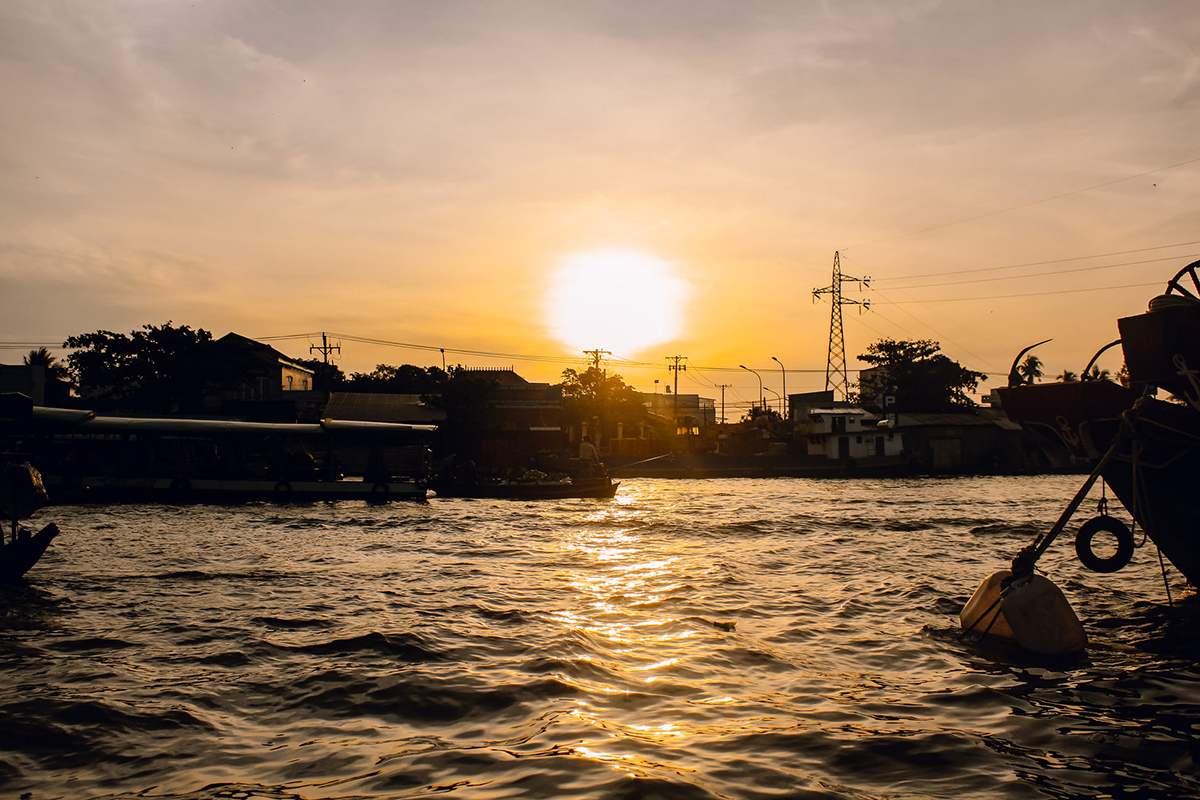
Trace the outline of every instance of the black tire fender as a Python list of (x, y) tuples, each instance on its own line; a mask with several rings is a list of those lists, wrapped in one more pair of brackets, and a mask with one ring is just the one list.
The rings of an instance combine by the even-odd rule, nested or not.
[(281, 502), (286, 502), (290, 500), (293, 492), (291, 483), (285, 480), (281, 480), (275, 484), (273, 491), (276, 499)]
[(388, 500), (390, 493), (390, 487), (388, 483), (378, 482), (372, 486), (370, 493), (372, 499), (378, 501)]
[[(1113, 573), (1127, 566), (1131, 561), (1134, 550), (1134, 537), (1128, 526), (1116, 518), (1106, 515), (1100, 515), (1085, 522), (1076, 534), (1075, 543), (1076, 554), (1082, 564), (1090, 570), (1101, 573)], [(1092, 543), (1095, 536), (1101, 533), (1107, 533), (1117, 538), (1117, 551), (1111, 556), (1103, 559), (1092, 550)]]

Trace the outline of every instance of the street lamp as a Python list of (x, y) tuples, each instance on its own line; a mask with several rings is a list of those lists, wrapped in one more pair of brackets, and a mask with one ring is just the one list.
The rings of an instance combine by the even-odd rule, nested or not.
[(742, 369), (748, 371), (754, 374), (758, 380), (760, 388), (759, 397), (760, 395), (760, 401), (759, 405), (765, 410), (765, 404), (763, 392), (763, 383), (761, 377), (758, 372), (744, 365), (738, 365)]
[(768, 387), (764, 390), (769, 392), (775, 396), (780, 402), (781, 409), (782, 411), (782, 398), (780, 394), (772, 389)]
[[(781, 361), (776, 357), (772, 356), (771, 359), (780, 365), (782, 374), (782, 386), (784, 402), (786, 402), (787, 393), (786, 390), (786, 369)], [(786, 420), (790, 415), (790, 406), (785, 406), (784, 410), (785, 414), (784, 419)]]

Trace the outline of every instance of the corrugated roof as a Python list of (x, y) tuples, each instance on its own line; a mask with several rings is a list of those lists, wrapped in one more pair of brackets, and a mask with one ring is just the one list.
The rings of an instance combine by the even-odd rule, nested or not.
[(993, 426), (1008, 430), (1021, 430), (1021, 426), (1004, 416), (983, 412), (969, 412), (963, 413), (947, 412), (937, 413), (899, 413), (897, 428), (943, 426), (972, 427)]
[(443, 421), (446, 415), (443, 410), (421, 403), (421, 395), (407, 394), (332, 392), (325, 408), (323, 416), (330, 419), (401, 423), (424, 423)]

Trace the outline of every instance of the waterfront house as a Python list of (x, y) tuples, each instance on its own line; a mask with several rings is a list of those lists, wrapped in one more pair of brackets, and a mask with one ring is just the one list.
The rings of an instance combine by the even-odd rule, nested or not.
[(325, 398), (314, 386), (314, 371), (266, 344), (232, 332), (205, 345), (197, 358), (195, 370), (202, 397), (202, 407), (205, 413), (264, 421), (293, 421), (319, 418)]
[(892, 457), (900, 456), (904, 451), (902, 434), (890, 428), (890, 421), (872, 414), (861, 408), (845, 406), (807, 408), (805, 418), (794, 420), (796, 437), (806, 440), (806, 455), (841, 460)]

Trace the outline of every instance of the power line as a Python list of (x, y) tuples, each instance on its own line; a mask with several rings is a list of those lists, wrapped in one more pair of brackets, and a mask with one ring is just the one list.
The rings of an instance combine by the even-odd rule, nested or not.
[[(948, 342), (964, 352), (981, 365), (985, 366), (984, 373), (993, 374), (984, 364), (985, 359), (972, 351), (962, 343), (942, 333), (932, 325), (908, 310), (905, 306), (909, 301), (902, 302), (884, 299), (883, 304), (892, 304), (919, 324), (933, 332), (937, 336), (939, 341)], [(877, 289), (878, 294), (885, 298), (890, 297), (886, 293)]]
[(1054, 270), (1016, 275), (969, 279), (958, 281), (949, 281), (901, 286), (890, 286), (891, 290), (901, 290), (927, 288), (954, 285), (1022, 279), (1085, 272), (1091, 272), (1121, 267), (1148, 264), (1187, 258), (1196, 258), (1199, 254), (1180, 254), (1136, 261), (1120, 262), (1114, 264), (1096, 265), (1059, 270)]
[[(902, 238), (908, 238), (932, 231), (1032, 207), (1074, 195), (1096, 190), (1160, 172), (1200, 162), (1200, 156), (1195, 156), (1185, 160), (1085, 186), (1053, 194), (1042, 198), (1024, 202), (941, 223), (920, 228), (888, 237), (876, 238), (860, 244), (870, 244)], [(850, 249), (848, 246), (841, 249)]]
[(1110, 290), (1159, 286), (1163, 285), (1161, 281), (1098, 287), (1090, 287), (999, 295), (946, 298), (938, 298), (919, 300), (881, 301), (886, 304), (894, 304), (902, 309), (904, 304), (914, 303), (961, 302), (985, 300), (1017, 298), (1103, 291)]
[(880, 279), (885, 281), (910, 279), (975, 273), (1063, 263), (1138, 253), (1200, 244), (1200, 240), (1191, 241), (1096, 254), (1011, 264), (924, 273), (916, 273)]

